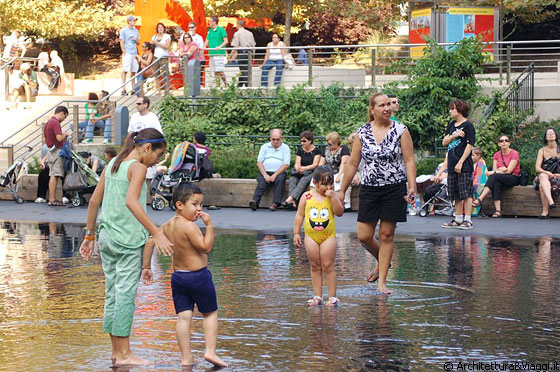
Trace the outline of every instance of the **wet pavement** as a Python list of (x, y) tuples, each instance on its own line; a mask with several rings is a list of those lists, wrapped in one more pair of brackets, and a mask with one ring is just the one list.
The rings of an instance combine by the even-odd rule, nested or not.
[[(417, 236), (459, 236), (516, 237), (533, 237), (537, 238), (543, 236), (560, 237), (560, 219), (541, 220), (537, 218), (501, 218), (497, 219), (487, 218), (483, 219), (473, 218), (474, 229), (470, 230), (442, 229), (441, 224), (449, 221), (450, 217), (444, 216), (409, 216), (407, 223), (398, 223), (397, 234), (401, 234)], [(295, 212), (291, 211), (280, 210), (273, 212), (266, 209), (260, 209), (254, 212), (247, 208), (223, 208), (219, 210), (206, 210), (212, 217), (215, 228), (222, 229), (264, 230), (268, 231), (290, 233), (292, 229)], [(9, 221), (49, 222), (64, 223), (86, 223), (87, 215), (87, 207), (74, 208), (68, 207), (49, 207), (44, 203), (26, 203), (19, 205), (11, 201), (0, 201), (0, 220)], [(336, 219), (337, 232), (355, 232), (357, 212), (350, 212)], [(162, 211), (155, 211), (148, 207), (148, 215), (157, 225), (165, 222), (176, 213), (167, 208)]]

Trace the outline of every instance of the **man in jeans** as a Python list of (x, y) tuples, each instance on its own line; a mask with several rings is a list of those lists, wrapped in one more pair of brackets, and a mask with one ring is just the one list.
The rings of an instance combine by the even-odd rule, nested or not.
[(282, 131), (279, 129), (273, 129), (270, 134), (270, 142), (262, 145), (260, 149), (257, 161), (259, 172), (257, 176), (257, 186), (253, 198), (248, 206), (255, 212), (258, 207), (262, 196), (269, 185), (274, 185), (274, 191), (273, 202), (268, 209), (275, 211), (281, 203), (284, 188), (284, 184), (287, 177), (286, 171), (291, 163), (290, 150), (288, 146), (282, 143)]
[(64, 206), (63, 202), (55, 199), (57, 183), (59, 178), (63, 178), (65, 173), (64, 161), (60, 156), (61, 149), (65, 143), (67, 137), (72, 134), (69, 132), (62, 132), (61, 127), (61, 122), (67, 118), (68, 114), (68, 109), (63, 106), (58, 106), (55, 110), (53, 117), (48, 121), (44, 128), (45, 142), (49, 149), (47, 156), (47, 162), (49, 169), (49, 206)]
[(244, 85), (248, 87), (248, 57), (249, 51), (253, 49), (256, 45), (253, 34), (249, 31), (245, 29), (245, 21), (240, 19), (237, 23), (238, 27), (238, 31), (234, 34), (231, 46), (236, 48), (230, 54), (228, 62), (231, 62), (237, 60), (241, 75), (240, 74), (238, 85), (240, 88)]

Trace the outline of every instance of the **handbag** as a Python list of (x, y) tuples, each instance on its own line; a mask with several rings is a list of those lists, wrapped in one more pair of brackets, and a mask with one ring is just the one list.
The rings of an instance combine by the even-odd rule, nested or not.
[[(527, 186), (529, 181), (529, 174), (525, 171), (521, 170), (520, 173), (520, 174), (518, 177), (520, 186)], [(506, 167), (507, 167), (503, 153), (500, 150), (501, 158), (502, 156), (502, 161)]]
[(153, 66), (151, 67), (150, 67), (141, 73), (141, 76), (145, 78), (148, 78), (154, 74)]
[(87, 187), (88, 185), (86, 176), (80, 172), (72, 172), (67, 175), (64, 180), (63, 187), (63, 191), (78, 191), (83, 189)]

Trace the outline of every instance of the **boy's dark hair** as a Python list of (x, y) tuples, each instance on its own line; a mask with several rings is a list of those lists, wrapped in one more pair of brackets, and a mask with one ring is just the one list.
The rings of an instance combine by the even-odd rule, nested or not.
[(206, 136), (204, 132), (198, 131), (196, 132), (195, 132), (193, 136), (196, 141), (200, 144), (203, 145), (205, 145), (206, 140)]
[(117, 152), (115, 148), (112, 146), (107, 146), (104, 152), (108, 155), (112, 157), (112, 158), (117, 156)]
[(334, 183), (334, 178), (332, 170), (329, 166), (323, 165), (317, 167), (313, 174), (313, 180), (315, 184), (316, 188), (319, 184), (327, 185), (330, 185)]
[(464, 100), (458, 99), (454, 99), (456, 100), (451, 101), (449, 105), (449, 109), (454, 108), (465, 118), (468, 118), (470, 111), (470, 105), (466, 102)]
[(67, 108), (63, 106), (59, 106), (57, 107), (56, 108), (54, 114), (57, 114), (62, 112), (63, 113), (67, 115), (68, 115), (69, 112)]
[(176, 205), (176, 202), (179, 201), (185, 204), (191, 196), (195, 194), (203, 194), (203, 193), (199, 186), (195, 184), (191, 183), (182, 182), (173, 189), (172, 201), (173, 205)]
[(388, 98), (396, 98), (398, 97), (394, 94), (388, 94), (388, 96), (387, 94)]

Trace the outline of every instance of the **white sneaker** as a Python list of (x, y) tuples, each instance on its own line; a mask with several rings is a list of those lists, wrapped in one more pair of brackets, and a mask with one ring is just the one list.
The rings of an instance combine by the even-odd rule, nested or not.
[(33, 202), (38, 203), (46, 203), (47, 201), (46, 199), (39, 197)]
[(63, 197), (62, 200), (63, 204), (67, 204), (71, 202), (70, 201), (67, 197)]

